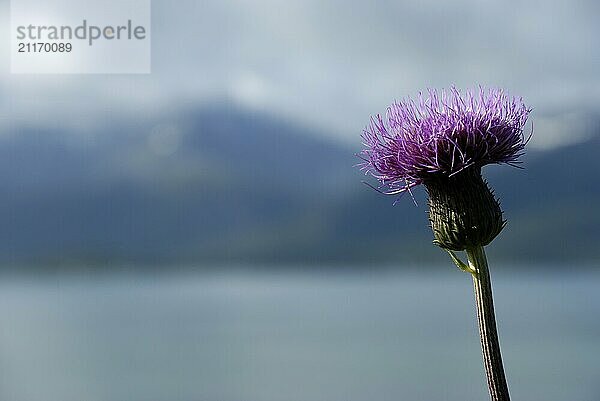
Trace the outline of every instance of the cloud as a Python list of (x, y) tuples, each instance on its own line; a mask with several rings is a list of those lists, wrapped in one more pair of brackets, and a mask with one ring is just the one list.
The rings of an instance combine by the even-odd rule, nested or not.
[(552, 149), (560, 146), (573, 144), (584, 141), (590, 138), (597, 123), (588, 115), (575, 112), (550, 115), (537, 117), (529, 145), (532, 147), (542, 150)]
[[(459, 0), (454, 2), (424, 1), (392, 1), (242, 0), (178, 1), (154, 0), (153, 5), (153, 74), (137, 76), (9, 76), (7, 65), (2, 65), (0, 77), (0, 120), (18, 119), (45, 123), (66, 110), (79, 121), (103, 118), (112, 113), (140, 113), (176, 107), (178, 103), (228, 97), (247, 106), (269, 110), (329, 130), (342, 140), (355, 141), (370, 115), (384, 110), (390, 102), (429, 87), (488, 85), (505, 87), (534, 107), (533, 120), (540, 119), (533, 145), (542, 148), (554, 147), (574, 140), (558, 135), (573, 113), (589, 114), (600, 99), (600, 49), (594, 42), (600, 33), (596, 18), (600, 13), (600, 6), (594, 0), (565, 2), (557, 0), (528, 2)], [(0, 18), (5, 26), (7, 7), (2, 6)], [(6, 44), (0, 44), (0, 50), (6, 55)]]

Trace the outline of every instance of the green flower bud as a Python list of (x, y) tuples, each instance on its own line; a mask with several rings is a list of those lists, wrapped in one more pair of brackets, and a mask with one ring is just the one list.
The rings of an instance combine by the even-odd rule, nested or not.
[(455, 251), (459, 251), (489, 244), (501, 231), (507, 222), (503, 218), (499, 203), (483, 178), (479, 167), (472, 167), (450, 177), (442, 175), (432, 176), (424, 181), (429, 197), (429, 218), (435, 239), (434, 243), (444, 249)]

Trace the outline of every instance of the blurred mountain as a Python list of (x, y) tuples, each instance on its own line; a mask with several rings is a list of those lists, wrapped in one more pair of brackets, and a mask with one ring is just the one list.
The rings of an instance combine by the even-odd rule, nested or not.
[[(0, 138), (0, 172), (2, 199), (0, 206), (0, 261), (4, 264), (113, 264), (260, 263), (287, 264), (384, 263), (405, 264), (409, 262), (445, 261), (445, 255), (431, 244), (423, 190), (414, 191), (418, 207), (408, 195), (393, 205), (395, 199), (381, 195), (362, 184), (354, 154), (360, 146), (357, 132), (356, 150), (328, 140), (319, 131), (264, 114), (259, 114), (225, 104), (182, 111), (176, 115), (150, 116), (130, 121), (118, 119), (75, 132), (23, 126)], [(599, 166), (600, 134), (587, 142), (546, 152), (529, 152), (522, 169), (487, 167), (485, 173), (501, 199), (509, 225), (488, 251), (498, 258), (529, 263), (600, 260)]]

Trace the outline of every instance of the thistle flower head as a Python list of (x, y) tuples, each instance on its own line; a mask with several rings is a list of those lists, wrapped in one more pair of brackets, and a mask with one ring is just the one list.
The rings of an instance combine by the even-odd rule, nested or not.
[(372, 116), (371, 123), (364, 131), (362, 136), (365, 148), (359, 155), (363, 161), (359, 166), (366, 173), (376, 177), (389, 194), (399, 194), (430, 179), (453, 176), (470, 167), (479, 168), (488, 164), (498, 163), (515, 164), (523, 152), (525, 144), (524, 127), (530, 111), (520, 98), (509, 97), (505, 92), (499, 89), (486, 90), (481, 87), (477, 90), (468, 90), (463, 94), (453, 87), (449, 90), (431, 90), (414, 100), (410, 98), (393, 104), (388, 108), (385, 119), (380, 115)]

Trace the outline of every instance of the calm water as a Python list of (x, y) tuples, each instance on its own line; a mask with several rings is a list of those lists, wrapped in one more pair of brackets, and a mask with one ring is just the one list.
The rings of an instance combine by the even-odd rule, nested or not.
[[(452, 269), (443, 274), (383, 273), (369, 275), (347, 274), (280, 274), (247, 273), (179, 275), (155, 277), (134, 276), (81, 279), (5, 279), (0, 286), (0, 401), (286, 401), (487, 400), (469, 276)], [(493, 276), (498, 318), (506, 368), (514, 400), (531, 401), (600, 401), (600, 273), (577, 273), (568, 276), (498, 272)]]

